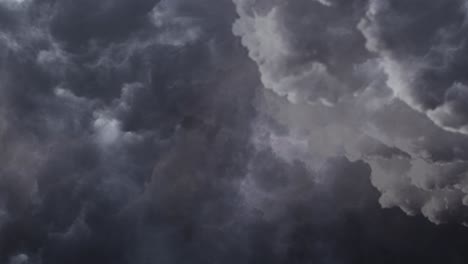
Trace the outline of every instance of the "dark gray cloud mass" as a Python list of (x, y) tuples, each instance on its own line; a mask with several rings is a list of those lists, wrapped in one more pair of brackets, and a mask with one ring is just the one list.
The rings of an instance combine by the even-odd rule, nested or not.
[(0, 0), (0, 264), (68, 264), (281, 263), (465, 263), (467, 259), (468, 217), (468, 150), (465, 65), (468, 4), (461, 0), (197, 0)]

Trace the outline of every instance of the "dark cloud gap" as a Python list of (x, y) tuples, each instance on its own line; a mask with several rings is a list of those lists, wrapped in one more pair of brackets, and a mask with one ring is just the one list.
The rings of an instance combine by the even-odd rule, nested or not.
[(1, 3), (0, 4), (0, 27), (2, 30), (7, 31), (14, 29), (18, 24), (18, 22), (14, 12), (7, 6)]
[(64, 41), (69, 48), (73, 49), (78, 49), (92, 40), (107, 42), (120, 39), (125, 39), (130, 34), (136, 30), (149, 23), (147, 15), (159, 1), (157, 0), (138, 0), (133, 2), (123, 1), (83, 1), (79, 2), (73, 1), (50, 1), (53, 6), (55, 13), (52, 18), (51, 25), (51, 31), (54, 36), (60, 40)]

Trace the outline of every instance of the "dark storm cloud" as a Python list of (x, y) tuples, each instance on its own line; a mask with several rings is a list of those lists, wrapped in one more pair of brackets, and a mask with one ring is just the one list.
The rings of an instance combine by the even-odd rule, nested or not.
[(119, 1), (64, 1), (45, 0), (36, 2), (41, 5), (45, 4), (51, 5), (52, 13), (50, 28), (53, 36), (62, 41), (70, 48), (79, 48), (91, 41), (109, 41), (127, 38), (131, 34), (143, 27), (149, 26), (150, 21), (147, 15), (160, 0), (153, 0)]
[(6, 2), (0, 4), (0, 26), (4, 32), (5, 31), (10, 30), (16, 26), (18, 22), (18, 18), (15, 16), (15, 12), (11, 7), (8, 2)]
[[(114, 263), (388, 263), (401, 262), (456, 263), (466, 258), (466, 230), (453, 225), (437, 228), (420, 217), (408, 218), (395, 210), (381, 210), (378, 199), (383, 207), (397, 206), (410, 214), (422, 214), (437, 223), (466, 221), (466, 197), (467, 139), (463, 133), (452, 134), (426, 117), (426, 108), (414, 112), (412, 101), (395, 99), (390, 65), (406, 65), (410, 55), (423, 56), (419, 49), (431, 50), (433, 31), (416, 2), (389, 1), (384, 13), (373, 13), (377, 2), (328, 0), (304, 1), (199, 0), (136, 0), (75, 1), (67, 0), (0, 0), (0, 262), (9, 264)], [(429, 27), (415, 35), (403, 31), (416, 29), (390, 24), (394, 16), (418, 17), (416, 28)], [(459, 109), (463, 94), (462, 79), (439, 104), (451, 101)], [(460, 14), (456, 5), (431, 0), (427, 13), (442, 7), (447, 13)], [(442, 85), (461, 75), (444, 75), (460, 66), (447, 58), (447, 67), (439, 80)], [(461, 17), (456, 16), (430, 21), (438, 25), (459, 25)], [(431, 95), (422, 92), (416, 97), (429, 109)], [(390, 38), (406, 34), (405, 43), (392, 45)], [(456, 34), (448, 34), (445, 47), (459, 41)], [(447, 112), (452, 119), (463, 114), (462, 110)], [(424, 79), (433, 73), (416, 80), (423, 85), (434, 84)], [(380, 43), (377, 50), (371, 43)]]
[[(220, 4), (210, 5), (206, 2), (196, 5), (164, 1), (156, 7), (156, 2), (109, 1), (80, 3), (73, 1), (33, 1), (16, 5), (6, 3), (11, 16), (5, 23), (10, 30), (2, 31), (1, 128), (2, 149), (0, 186), (2, 187), (0, 253), (1, 263), (146, 263), (148, 259), (177, 257), (177, 252), (165, 252), (163, 257), (143, 250), (157, 240), (145, 234), (155, 228), (155, 233), (177, 230), (162, 240), (174, 250), (180, 246), (179, 234), (198, 232), (203, 221), (215, 230), (225, 223), (235, 203), (235, 179), (243, 175), (243, 164), (248, 156), (249, 123), (253, 114), (252, 106), (247, 98), (251, 98), (257, 84), (251, 62), (236, 55), (244, 53), (230, 33), (234, 10)], [(214, 27), (221, 13), (224, 22)], [(218, 65), (221, 59), (231, 65)], [(211, 208), (206, 204), (219, 199)], [(216, 237), (210, 237), (208, 243), (213, 244)], [(11, 25), (15, 19), (19, 20), (15, 28)]]

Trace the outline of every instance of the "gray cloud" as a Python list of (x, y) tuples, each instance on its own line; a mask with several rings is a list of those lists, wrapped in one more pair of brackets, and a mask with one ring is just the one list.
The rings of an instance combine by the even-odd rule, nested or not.
[[(359, 1), (339, 3), (340, 8), (331, 8), (318, 2), (307, 3), (303, 1), (299, 1), (288, 3), (281, 3), (273, 1), (264, 1), (271, 4), (258, 5), (262, 9), (256, 10), (255, 1), (240, 1), (235, 1), (240, 17), (236, 22), (233, 28), (234, 34), (241, 36), (243, 43), (249, 50), (249, 55), (258, 64), (264, 86), (287, 98), (291, 101), (321, 102), (325, 104), (334, 104), (346, 95), (351, 95), (362, 87), (361, 74), (358, 69), (366, 60), (367, 51), (363, 47), (364, 40), (351, 25), (356, 24), (362, 11), (357, 5)], [(349, 14), (342, 17), (343, 13)], [(348, 45), (342, 45), (344, 41)]]
[(268, 132), (271, 128), (261, 124), (259, 131), (260, 145), (271, 145), (276, 153), (287, 160), (300, 159), (312, 168), (320, 168), (330, 157), (343, 155), (353, 160), (365, 160), (372, 169), (372, 183), (382, 193), (380, 201), (383, 207), (399, 207), (409, 214), (423, 214), (436, 223), (452, 221), (465, 222), (466, 216), (464, 205), (466, 175), (465, 136), (463, 130), (463, 69), (465, 10), (463, 2), (430, 1), (427, 5), (416, 1), (336, 1), (321, 5), (316, 2), (287, 4), (267, 0), (262, 5), (247, 0), (235, 2), (240, 17), (233, 28), (234, 33), (240, 36), (251, 57), (258, 65), (263, 85), (296, 105), (291, 105), (283, 100), (268, 96), (263, 105), (265, 116), (272, 118), (289, 129), (287, 133)]
[[(414, 50), (387, 46), (386, 15), (372, 13), (373, 6), (367, 1), (294, 1), (206, 0), (194, 1), (112, 0), (100, 1), (42, 0), (0, 1), (0, 227), (0, 262), (9, 264), (108, 263), (122, 264), (177, 263), (390, 263), (403, 259), (405, 263), (455, 263), (466, 258), (466, 230), (458, 224), (437, 228), (418, 215), (422, 214), (435, 223), (465, 222), (467, 142), (464, 133), (453, 133), (446, 127), (463, 122), (461, 109), (437, 114), (447, 122), (442, 125), (425, 109), (420, 109), (406, 99), (396, 96), (387, 62), (406, 67)], [(446, 99), (458, 109), (463, 96), (463, 81), (457, 80)], [(408, 9), (410, 18), (421, 11), (405, 5), (388, 11), (392, 16)], [(378, 200), (385, 207), (399, 207), (416, 217), (410, 219), (394, 209), (381, 210)], [(448, 37), (440, 47), (450, 47), (452, 39)], [(457, 10), (454, 6), (444, 5), (448, 13)], [(441, 16), (437, 23), (446, 23)]]
[(450, 131), (465, 133), (465, 123), (463, 105), (465, 86), (463, 56), (466, 52), (463, 37), (466, 25), (466, 3), (462, 1), (432, 1), (422, 9), (417, 1), (406, 3), (395, 1), (371, 1), (369, 11), (359, 26), (367, 40), (367, 47), (382, 58), (382, 65), (388, 76), (388, 85), (398, 97), (407, 103), (413, 108), (424, 113), (438, 125)]

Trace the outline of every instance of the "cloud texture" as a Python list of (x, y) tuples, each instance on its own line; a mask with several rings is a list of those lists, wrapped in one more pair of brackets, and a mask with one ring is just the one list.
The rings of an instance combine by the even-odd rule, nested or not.
[[(468, 151), (465, 66), (467, 4), (463, 1), (375, 0), (302, 0), (288, 1), (266, 0), (98, 0), (0, 0), (0, 263), (15, 264), (104, 263), (127, 264), (168, 263), (416, 263), (462, 263), (467, 258), (465, 225), (468, 219)], [(395, 209), (380, 209), (397, 207), (414, 218), (407, 217)]]
[(464, 224), (466, 217), (466, 198), (465, 113), (463, 109), (465, 83), (463, 57), (465, 53), (466, 2), (462, 1), (430, 1), (426, 4), (416, 1), (339, 1), (321, 2), (299, 1), (288, 3), (270, 1), (257, 10), (253, 1), (236, 1), (239, 17), (234, 27), (234, 33), (240, 36), (252, 59), (258, 64), (263, 85), (296, 105), (283, 107), (276, 111), (277, 119), (291, 130), (287, 136), (270, 135), (270, 143), (276, 146), (287, 158), (292, 155), (283, 148), (297, 141), (302, 153), (296, 157), (307, 162), (335, 155), (344, 155), (352, 160), (362, 159), (372, 167), (372, 183), (381, 192), (380, 203), (385, 207), (399, 207), (412, 216), (421, 213), (434, 223), (441, 223), (454, 220)]

